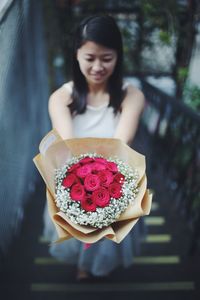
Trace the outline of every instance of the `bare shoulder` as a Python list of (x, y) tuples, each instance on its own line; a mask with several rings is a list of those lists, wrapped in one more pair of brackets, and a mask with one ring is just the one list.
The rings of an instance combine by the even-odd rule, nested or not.
[(50, 109), (54, 109), (54, 108), (59, 106), (60, 107), (65, 107), (71, 104), (72, 100), (71, 96), (72, 86), (72, 82), (69, 82), (63, 85), (51, 94), (50, 98), (49, 99), (49, 107)]
[(145, 102), (145, 97), (142, 91), (139, 89), (135, 87), (131, 84), (128, 84), (127, 88), (126, 86), (126, 95), (123, 101), (122, 106), (132, 106), (136, 107), (143, 109)]

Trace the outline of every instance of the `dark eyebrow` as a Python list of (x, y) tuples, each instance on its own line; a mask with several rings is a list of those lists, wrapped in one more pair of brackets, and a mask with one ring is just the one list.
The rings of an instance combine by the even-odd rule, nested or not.
[[(114, 55), (111, 53), (106, 53), (101, 55), (103, 57), (111, 57)], [(95, 54), (87, 53), (85, 53), (85, 55), (90, 56), (95, 56)]]
[(101, 55), (105, 57), (106, 56), (113, 56), (113, 54), (111, 53), (108, 53)]

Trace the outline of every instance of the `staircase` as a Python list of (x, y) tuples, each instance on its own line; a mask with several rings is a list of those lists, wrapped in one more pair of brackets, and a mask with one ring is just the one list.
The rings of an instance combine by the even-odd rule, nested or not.
[(56, 299), (98, 299), (114, 297), (120, 300), (123, 296), (127, 299), (132, 299), (137, 296), (141, 299), (151, 299), (155, 298), (164, 300), (167, 299), (198, 299), (200, 282), (199, 265), (199, 258), (195, 257), (189, 257), (187, 254), (189, 233), (181, 220), (177, 222), (176, 214), (171, 212), (170, 210), (160, 203), (155, 195), (150, 216), (143, 217), (148, 230), (148, 234), (143, 242), (140, 256), (134, 257), (132, 266), (127, 269), (119, 268), (112, 273), (108, 282), (78, 283), (75, 280), (75, 267), (57, 261), (48, 254), (48, 245), (41, 235), (42, 225), (41, 221), (42, 217), (43, 205), (40, 204), (45, 202), (45, 192), (41, 186), (27, 208), (26, 218), (20, 239), (16, 240), (15, 245), (7, 258), (5, 271), (1, 280), (4, 299), (13, 299), (17, 296), (21, 299), (34, 299), (38, 300), (43, 299), (51, 300)]

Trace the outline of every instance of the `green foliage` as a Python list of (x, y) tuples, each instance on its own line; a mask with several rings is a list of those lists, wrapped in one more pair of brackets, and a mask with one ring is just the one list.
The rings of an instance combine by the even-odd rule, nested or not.
[[(175, 69), (177, 65), (177, 58), (182, 57), (180, 53), (176, 56), (177, 41), (182, 39), (183, 51), (185, 43), (188, 48), (191, 46), (185, 42), (185, 35), (180, 35), (181, 28), (187, 27), (181, 22), (182, 15), (186, 16), (188, 5), (182, 6), (178, 1), (170, 0), (166, 1), (160, 0), (114, 0), (110, 1), (104, 0), (58, 1), (53, 1), (43, 0), (46, 29), (45, 27), (48, 43), (49, 61), (51, 62), (60, 50), (63, 54), (65, 58), (65, 64), (66, 76), (69, 77), (71, 66), (71, 52), (74, 27), (85, 17), (97, 13), (107, 13), (113, 15), (118, 23), (122, 33), (124, 48), (124, 73), (130, 74), (139, 73), (143, 75), (150, 72), (158, 74), (168, 72), (173, 76), (177, 73)], [(174, 56), (171, 61), (155, 57), (151, 60), (151, 51), (153, 57), (154, 51), (157, 41), (165, 56), (165, 50), (169, 53), (168, 49), (171, 47), (172, 51), (169, 57)], [(187, 68), (180, 68), (175, 79), (182, 87), (187, 77), (188, 72)], [(178, 65), (183, 65), (182, 61)], [(65, 3), (64, 7), (61, 3)]]
[(180, 67), (177, 72), (178, 78), (178, 80), (183, 81), (185, 81), (188, 76), (188, 67)]
[(152, 1), (148, 1), (142, 0), (144, 1), (141, 1), (142, 8), (145, 15), (150, 15), (154, 13), (155, 13), (155, 6), (150, 2)]
[(177, 23), (173, 20), (177, 19), (179, 6), (176, 1), (168, 0), (170, 1), (154, 0), (142, 0), (137, 2), (140, 8), (141, 13), (143, 14), (146, 25), (151, 30), (155, 28), (159, 28), (165, 31), (170, 31), (173, 27), (173, 31), (176, 31), (176, 27)]
[(166, 45), (170, 45), (171, 43), (171, 37), (169, 33), (167, 31), (161, 30), (159, 34), (160, 41), (164, 44)]
[(189, 162), (190, 162), (192, 155), (192, 150), (190, 145), (182, 145), (182, 146), (179, 150), (177, 154), (176, 156), (175, 154), (174, 160), (175, 165), (176, 163), (177, 168), (182, 169), (187, 167)]
[(185, 103), (192, 108), (196, 110), (200, 111), (200, 88), (198, 86), (194, 85), (192, 85), (186, 84), (186, 85), (183, 92), (183, 98)]
[(193, 205), (192, 205), (194, 210), (199, 209), (200, 207), (200, 195), (197, 193), (194, 198), (193, 201)]

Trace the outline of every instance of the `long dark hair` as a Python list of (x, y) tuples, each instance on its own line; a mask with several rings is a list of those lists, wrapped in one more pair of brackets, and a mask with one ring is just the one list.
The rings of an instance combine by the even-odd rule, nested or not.
[(85, 42), (90, 41), (94, 42), (108, 48), (115, 50), (117, 53), (117, 60), (116, 65), (113, 72), (108, 81), (108, 92), (110, 96), (110, 101), (109, 105), (115, 108), (114, 109), (115, 113), (120, 110), (121, 104), (124, 97), (124, 92), (122, 88), (122, 74), (123, 52), (123, 48), (121, 34), (119, 29), (115, 21), (111, 16), (107, 15), (97, 15), (88, 17), (82, 21), (76, 30), (74, 41), (73, 53), (72, 62), (72, 72), (73, 88), (72, 97), (73, 101), (70, 106), (71, 112), (75, 112), (79, 114), (83, 113), (86, 108), (86, 98), (88, 91), (88, 86), (84, 76), (81, 71), (77, 59), (77, 51)]

